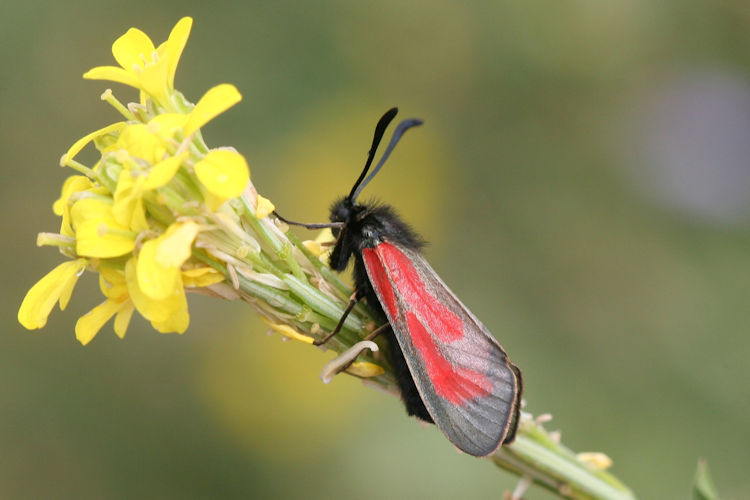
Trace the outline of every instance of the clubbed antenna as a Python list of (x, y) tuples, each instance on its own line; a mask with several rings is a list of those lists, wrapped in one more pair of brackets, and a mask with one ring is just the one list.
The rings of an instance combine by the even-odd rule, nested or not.
[(381, 117), (376, 126), (372, 144), (369, 151), (367, 160), (363, 170), (359, 177), (353, 186), (348, 198), (352, 202), (356, 196), (355, 192), (357, 192), (361, 182), (365, 177), (371, 165), (380, 142), (381, 141), (386, 129), (398, 112), (397, 106), (390, 109)]
[[(349, 197), (350, 201), (354, 201), (361, 191), (372, 179), (376, 175), (387, 159), (405, 132), (410, 128), (424, 124), (422, 120), (413, 118), (402, 121), (397, 127), (385, 152), (377, 165), (366, 179), (362, 182), (362, 178), (366, 173), (368, 168), (366, 167), (354, 187), (353, 192)], [(371, 151), (371, 155), (368, 161), (368, 167), (371, 162), (373, 151)]]

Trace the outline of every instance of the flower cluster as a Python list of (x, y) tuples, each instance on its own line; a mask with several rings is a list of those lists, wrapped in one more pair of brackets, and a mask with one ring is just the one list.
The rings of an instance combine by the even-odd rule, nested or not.
[[(274, 210), (273, 204), (258, 194), (250, 182), (246, 159), (232, 148), (208, 148), (199, 129), (242, 99), (238, 91), (230, 84), (216, 85), (193, 106), (173, 87), (176, 68), (193, 24), (189, 17), (178, 21), (166, 41), (157, 47), (145, 33), (133, 27), (113, 43), (112, 52), (120, 66), (96, 67), (85, 73), (83, 78), (109, 80), (139, 89), (141, 101), (124, 106), (109, 89), (102, 95), (125, 119), (91, 133), (74, 143), (59, 163), (78, 172), (67, 178), (52, 210), (62, 218), (59, 233), (40, 233), (37, 244), (55, 246), (70, 259), (56, 267), (29, 290), (18, 312), (19, 322), (28, 329), (42, 328), (56, 302), (64, 310), (80, 275), (87, 270), (97, 273), (104, 301), (79, 319), (74, 332), (83, 345), (89, 342), (113, 316), (115, 334), (124, 336), (135, 309), (159, 332), (185, 332), (189, 322), (186, 291), (200, 291), (227, 298), (243, 298), (257, 307), (274, 331), (309, 343), (313, 338), (299, 333), (331, 328), (340, 316), (348, 289), (336, 279), (332, 288), (322, 274), (327, 270), (315, 254), (319, 246), (292, 242), (278, 223), (267, 216)], [(91, 142), (102, 155), (93, 166), (84, 165), (75, 158)], [(366, 321), (354, 314), (346, 325), (350, 336), (363, 328)]]
[[(189, 262), (196, 237), (208, 228), (207, 215), (220, 214), (222, 203), (243, 193), (249, 181), (249, 171), (243, 156), (232, 150), (207, 151), (198, 134), (200, 127), (241, 99), (239, 92), (231, 85), (220, 85), (209, 90), (195, 106), (190, 105), (173, 87), (175, 70), (190, 31), (192, 20), (184, 17), (175, 27), (166, 42), (155, 48), (149, 37), (139, 30), (131, 29), (113, 44), (113, 55), (122, 67), (97, 67), (86, 73), (85, 78), (114, 80), (140, 89), (141, 105), (125, 107), (108, 91), (102, 96), (127, 118), (91, 133), (75, 143), (61, 159), (61, 165), (73, 168), (84, 175), (73, 175), (64, 182), (61, 196), (53, 205), (54, 212), (62, 218), (59, 234), (41, 233), (38, 244), (59, 246), (62, 253), (74, 259), (59, 265), (32, 287), (21, 306), (17, 317), (24, 327), (31, 329), (43, 327), (52, 308), (57, 301), (64, 310), (80, 274), (86, 269), (98, 272), (100, 287), (106, 300), (78, 320), (75, 334), (81, 343), (87, 344), (111, 317), (115, 316), (114, 330), (120, 337), (124, 336), (135, 308), (160, 332), (184, 332), (189, 322), (185, 287), (204, 287), (223, 281), (224, 277), (212, 267)], [(101, 153), (101, 159), (91, 168), (76, 161), (77, 154), (92, 140)]]

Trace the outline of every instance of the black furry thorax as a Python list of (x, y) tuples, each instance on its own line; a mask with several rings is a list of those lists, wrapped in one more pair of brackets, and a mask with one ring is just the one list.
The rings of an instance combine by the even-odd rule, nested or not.
[(404, 221), (400, 217), (390, 205), (374, 202), (362, 204), (353, 203), (345, 197), (334, 203), (331, 208), (330, 215), (331, 222), (343, 222), (345, 227), (339, 231), (334, 232), (334, 236), (343, 236), (353, 239), (359, 244), (354, 246), (359, 250), (375, 247), (382, 241), (388, 241), (410, 249), (419, 250), (425, 245), (424, 240)]
[(334, 229), (333, 233), (337, 238), (336, 245), (331, 255), (330, 264), (332, 268), (339, 271), (344, 269), (353, 253), (360, 253), (367, 248), (374, 248), (384, 240), (412, 250), (420, 250), (425, 244), (424, 240), (405, 222), (400, 218), (392, 207), (386, 204), (374, 203), (357, 204), (352, 202), (347, 198), (341, 198), (332, 205), (330, 212), (330, 222), (342, 222), (346, 225), (341, 229)]

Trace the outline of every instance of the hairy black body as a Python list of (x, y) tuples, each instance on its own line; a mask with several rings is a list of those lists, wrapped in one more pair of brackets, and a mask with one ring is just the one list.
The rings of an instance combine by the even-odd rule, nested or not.
[[(332, 205), (330, 213), (331, 223), (344, 222), (344, 229), (332, 229), (338, 240), (329, 260), (331, 268), (340, 272), (344, 270), (354, 255), (353, 275), (357, 297), (365, 299), (382, 324), (387, 323), (387, 318), (369, 280), (362, 257), (362, 250), (375, 247), (384, 240), (418, 252), (425, 244), (424, 240), (406, 223), (399, 218), (391, 206), (386, 205), (353, 203), (349, 198), (342, 198)], [(408, 414), (415, 416), (426, 422), (433, 423), (415, 384), (403, 354), (390, 326), (383, 333), (387, 338), (390, 361)]]

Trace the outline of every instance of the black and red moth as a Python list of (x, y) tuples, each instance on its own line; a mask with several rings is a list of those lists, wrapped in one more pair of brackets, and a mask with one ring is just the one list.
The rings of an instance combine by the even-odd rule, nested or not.
[(300, 224), (309, 227), (331, 227), (337, 239), (330, 257), (330, 267), (337, 271), (344, 271), (353, 256), (355, 292), (337, 328), (324, 341), (336, 333), (357, 301), (364, 298), (383, 324), (381, 332), (387, 336), (390, 358), (408, 414), (436, 425), (456, 447), (473, 456), (487, 456), (514, 439), (519, 416), (522, 385), (521, 371), (509, 360), (503, 348), (487, 329), (449, 289), (421, 254), (424, 241), (387, 205), (356, 203), (356, 197), (377, 173), (405, 131), (423, 122), (416, 119), (405, 120), (399, 124), (379, 163), (365, 179), (378, 146), (387, 127), (398, 111), (392, 107), (378, 122), (365, 166), (349, 195), (336, 201), (331, 207), (330, 224)]

